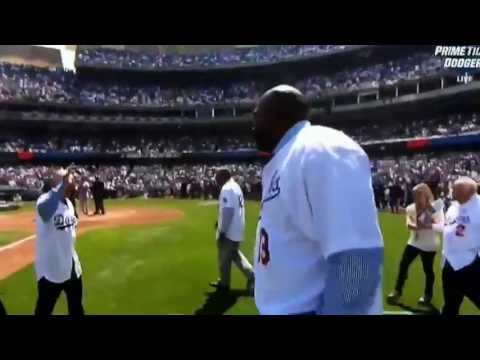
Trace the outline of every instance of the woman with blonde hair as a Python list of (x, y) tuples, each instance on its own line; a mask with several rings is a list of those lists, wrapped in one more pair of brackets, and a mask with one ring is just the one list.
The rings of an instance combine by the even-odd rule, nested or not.
[(399, 301), (402, 294), (403, 288), (408, 275), (408, 269), (417, 256), (420, 255), (425, 275), (425, 289), (424, 296), (419, 299), (419, 303), (423, 305), (430, 305), (433, 294), (434, 276), (434, 272), (433, 267), (435, 255), (440, 243), (439, 237), (443, 227), (444, 221), (443, 201), (439, 199), (435, 201), (433, 194), (429, 186), (425, 183), (420, 183), (413, 188), (414, 202), (406, 207), (406, 225), (410, 231), (410, 236), (402, 257), (399, 268), (399, 272), (394, 291), (387, 297), (387, 303), (394, 304)]

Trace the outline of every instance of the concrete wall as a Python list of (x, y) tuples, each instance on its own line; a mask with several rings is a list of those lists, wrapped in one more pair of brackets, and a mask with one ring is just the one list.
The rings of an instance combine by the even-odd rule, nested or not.
[(0, 62), (8, 62), (18, 64), (24, 64), (42, 67), (57, 67), (62, 66), (62, 61), (60, 51), (57, 49), (45, 48), (29, 45), (0, 45)]

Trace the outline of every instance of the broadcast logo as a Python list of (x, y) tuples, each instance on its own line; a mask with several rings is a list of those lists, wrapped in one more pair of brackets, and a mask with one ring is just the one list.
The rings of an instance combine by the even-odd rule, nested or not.
[(434, 55), (442, 58), (443, 69), (452, 70), (457, 73), (457, 82), (459, 83), (468, 84), (474, 80), (472, 73), (476, 73), (480, 72), (480, 46), (436, 46)]

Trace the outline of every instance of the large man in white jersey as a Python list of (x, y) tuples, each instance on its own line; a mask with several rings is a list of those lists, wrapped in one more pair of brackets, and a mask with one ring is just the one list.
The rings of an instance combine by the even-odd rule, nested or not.
[(228, 169), (221, 169), (217, 172), (215, 180), (221, 189), (219, 197), (219, 209), (218, 220), (216, 225), (217, 231), (216, 235), (218, 251), (219, 271), (220, 277), (217, 281), (209, 284), (221, 290), (230, 290), (231, 266), (232, 261), (247, 278), (247, 291), (253, 291), (254, 277), (252, 266), (241, 252), (239, 248), (244, 238), (245, 224), (245, 216), (244, 199), (242, 191), (240, 187), (232, 177)]
[(255, 302), (261, 314), (383, 314), (381, 277), (383, 262), (383, 242), (378, 222), (373, 193), (369, 159), (360, 146), (342, 132), (322, 126), (312, 126), (307, 119), (309, 109), (303, 96), (297, 89), (286, 85), (280, 85), (266, 92), (261, 98), (255, 110), (255, 135), (259, 150), (272, 153), (272, 157), (263, 169), (262, 178), (263, 189), (260, 219), (257, 228), (257, 241), (255, 251)]
[(73, 176), (63, 169), (53, 170), (52, 189), (41, 195), (37, 201), (36, 212), (37, 237), (36, 242), (35, 267), (38, 291), (38, 297), (35, 311), (36, 315), (43, 316), (52, 314), (55, 304), (62, 291), (66, 292), (69, 314), (73, 316), (84, 315), (84, 310), (82, 304), (82, 282), (81, 278), (82, 270), (74, 245), (76, 237), (76, 229), (77, 221), (72, 203), (68, 198), (74, 187)]

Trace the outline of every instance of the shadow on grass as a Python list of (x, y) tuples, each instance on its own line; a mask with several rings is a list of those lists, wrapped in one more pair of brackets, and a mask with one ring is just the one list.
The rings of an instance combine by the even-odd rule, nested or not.
[(438, 308), (436, 308), (433, 304), (426, 306), (428, 305), (423, 305), (418, 307), (414, 307), (401, 303), (397, 303), (395, 304), (389, 304), (395, 306), (396, 306), (406, 311), (408, 311), (414, 314), (419, 315), (440, 315), (440, 312)]
[(0, 316), (4, 316), (7, 315), (6, 311), (1, 300), (0, 301)]
[(197, 309), (194, 313), (194, 315), (221, 315), (228, 311), (231, 307), (235, 305), (237, 301), (240, 297), (251, 297), (251, 295), (248, 291), (244, 290), (231, 290), (227, 291), (223, 290), (217, 290), (213, 292), (206, 293), (207, 297), (205, 302), (201, 308)]

